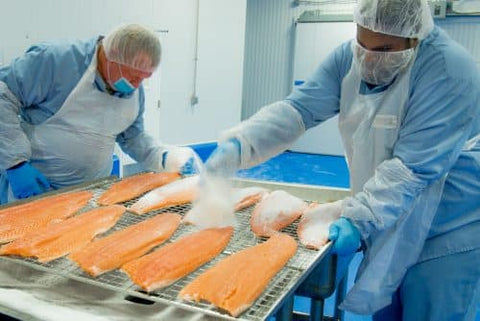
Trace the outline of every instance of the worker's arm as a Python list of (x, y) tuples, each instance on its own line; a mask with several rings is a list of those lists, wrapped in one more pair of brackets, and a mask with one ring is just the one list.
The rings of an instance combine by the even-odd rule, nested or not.
[(26, 136), (20, 127), (19, 116), (26, 108), (31, 108), (47, 98), (53, 79), (54, 59), (45, 47), (41, 46), (34, 46), (29, 49), (26, 54), (12, 61), (10, 65), (0, 69), (0, 134), (0, 168), (5, 169), (9, 168), (19, 163), (30, 159), (31, 153), (30, 144)]
[[(227, 131), (221, 136), (220, 143), (236, 138), (241, 144), (241, 167), (245, 168), (253, 166), (266, 160), (284, 151), (296, 141), (307, 129), (317, 125), (337, 114), (339, 109), (341, 82), (350, 67), (351, 53), (349, 45), (345, 44), (336, 49), (319, 67), (303, 85), (296, 87), (286, 99), (264, 107), (247, 120)], [(322, 144), (321, 140), (317, 144)]]

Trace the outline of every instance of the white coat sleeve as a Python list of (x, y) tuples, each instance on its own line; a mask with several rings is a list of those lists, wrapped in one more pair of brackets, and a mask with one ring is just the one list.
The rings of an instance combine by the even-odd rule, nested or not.
[(0, 140), (0, 169), (7, 169), (21, 162), (29, 159), (31, 155), (30, 143), (20, 126), (20, 122), (18, 114), (22, 105), (4, 82), (0, 82), (0, 137), (2, 137)]
[(220, 138), (220, 142), (235, 138), (239, 140), (241, 145), (241, 168), (248, 168), (263, 162), (287, 149), (294, 142), (305, 132), (305, 126), (299, 112), (286, 101), (280, 101), (264, 107), (249, 119), (223, 133)]
[[(294, 88), (290, 95), (286, 99), (264, 107), (255, 115), (222, 135), (219, 141), (237, 138), (241, 144), (241, 167), (246, 168), (256, 165), (282, 152), (292, 145), (307, 129), (311, 128), (336, 115), (339, 111), (340, 89), (343, 78), (350, 68), (352, 54), (348, 41), (335, 49), (312, 73), (303, 85)], [(319, 140), (319, 144), (323, 143)]]

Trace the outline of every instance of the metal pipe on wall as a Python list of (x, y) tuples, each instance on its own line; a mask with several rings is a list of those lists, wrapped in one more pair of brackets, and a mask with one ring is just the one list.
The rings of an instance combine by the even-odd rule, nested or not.
[(197, 80), (198, 55), (198, 45), (199, 23), (199, 0), (196, 0), (196, 6), (195, 27), (195, 35), (194, 56), (194, 60), (193, 81), (193, 85), (191, 98), (190, 103), (192, 107), (196, 105), (196, 103), (197, 105), (199, 100), (196, 92)]

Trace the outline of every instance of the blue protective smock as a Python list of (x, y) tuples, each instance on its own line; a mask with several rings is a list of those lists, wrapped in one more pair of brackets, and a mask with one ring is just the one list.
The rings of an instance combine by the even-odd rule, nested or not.
[[(21, 125), (35, 126), (44, 123), (60, 110), (87, 70), (96, 54), (97, 44), (101, 38), (96, 38), (85, 41), (61, 42), (44, 43), (30, 47), (24, 55), (13, 60), (11, 64), (0, 69), (0, 129), (3, 138), (0, 142), (0, 173), (4, 173), (6, 169), (22, 161), (28, 161), (32, 155), (30, 142)], [(143, 85), (138, 88), (138, 113), (131, 124), (114, 138), (123, 151), (139, 162), (148, 170), (161, 170), (160, 157), (162, 147), (155, 142), (153, 138), (144, 132), (143, 118), (144, 108), (144, 94)], [(92, 80), (92, 85), (100, 92), (123, 99), (133, 98), (133, 94), (127, 95), (114, 92), (107, 92), (105, 84), (98, 72)], [(76, 181), (69, 181), (67, 174), (65, 181), (59, 182), (52, 187), (57, 188), (77, 183), (80, 177), (75, 177)], [(5, 175), (1, 175), (2, 183), (2, 199), (5, 203), (6, 182)]]

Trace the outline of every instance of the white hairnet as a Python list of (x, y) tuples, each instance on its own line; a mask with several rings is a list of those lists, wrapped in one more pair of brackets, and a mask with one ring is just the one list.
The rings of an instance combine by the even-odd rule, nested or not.
[(161, 53), (161, 46), (158, 36), (151, 30), (136, 24), (131, 24), (119, 27), (106, 36), (103, 42), (105, 53), (108, 60), (125, 65), (140, 70), (148, 72), (153, 72), (159, 64)]
[(373, 31), (400, 37), (424, 39), (433, 28), (433, 19), (428, 5), (426, 0), (358, 0), (357, 4), (354, 11), (354, 22), (363, 27)]

